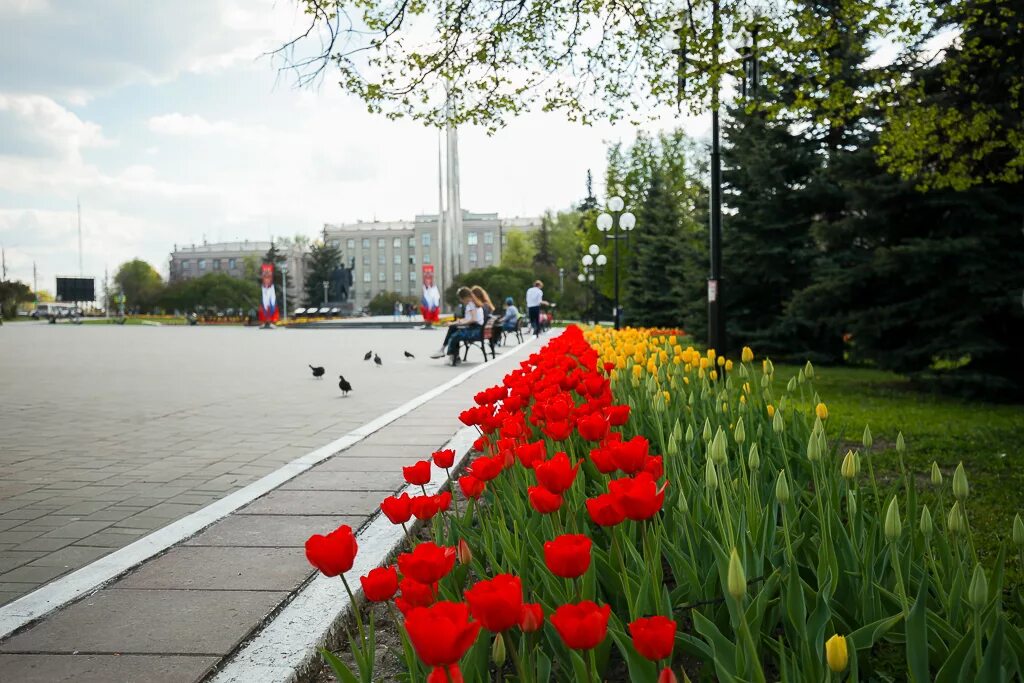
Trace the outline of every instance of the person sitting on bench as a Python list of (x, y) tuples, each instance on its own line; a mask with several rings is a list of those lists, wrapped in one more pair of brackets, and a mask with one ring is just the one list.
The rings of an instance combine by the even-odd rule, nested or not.
[(507, 297), (505, 301), (505, 311), (501, 321), (501, 325), (504, 332), (514, 332), (517, 326), (520, 315), (512, 297)]
[(482, 306), (468, 287), (460, 287), (456, 293), (464, 308), (463, 317), (449, 325), (445, 339), (440, 350), (430, 357), (435, 358), (440, 358), (447, 354), (451, 357), (453, 365), (459, 365), (459, 345), (462, 340), (473, 340), (479, 337), (484, 320)]

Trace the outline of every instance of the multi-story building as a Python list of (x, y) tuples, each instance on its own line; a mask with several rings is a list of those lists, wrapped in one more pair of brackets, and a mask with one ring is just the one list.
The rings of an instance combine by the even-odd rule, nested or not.
[[(354, 262), (353, 286), (355, 304), (362, 307), (379, 292), (394, 292), (415, 296), (421, 292), (422, 265), (429, 264), (440, 267), (438, 214), (416, 215), (414, 221), (366, 222), (350, 224), (324, 224), (323, 240), (340, 250), (346, 265)], [(463, 211), (463, 241), (456, 253), (458, 272), (499, 265), (507, 231), (528, 231), (536, 229), (540, 223), (540, 218), (499, 219), (496, 213), (475, 213)]]
[[(245, 277), (247, 259), (257, 267), (271, 247), (271, 241), (242, 241), (209, 244), (175, 245), (170, 257), (169, 270), (169, 282), (173, 283), (198, 277), (211, 273), (222, 273), (238, 278)], [(293, 249), (286, 257), (289, 302), (298, 302), (303, 295), (302, 291), (305, 268), (305, 253)]]

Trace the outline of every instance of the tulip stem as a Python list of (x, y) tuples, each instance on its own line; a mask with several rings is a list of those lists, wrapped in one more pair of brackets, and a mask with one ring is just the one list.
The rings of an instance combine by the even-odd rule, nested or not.
[(403, 644), (403, 649), (406, 660), (406, 665), (410, 675), (417, 671), (416, 660), (412, 650), (411, 641), (409, 641), (408, 635), (403, 623), (399, 618), (394, 605), (392, 601), (388, 601), (387, 606), (390, 614), (400, 634)]
[(455, 487), (455, 483), (451, 476), (450, 469), (446, 467), (445, 469), (448, 482), (449, 488), (452, 498), (452, 502), (454, 506), (455, 515), (458, 516), (459, 514), (459, 508), (456, 495)]
[(344, 575), (345, 574), (340, 574), (343, 584), (350, 599), (350, 603), (356, 622), (360, 638), (360, 650), (365, 644), (365, 631), (362, 620), (361, 611), (352, 591)]
[[(507, 651), (512, 659), (519, 681), (523, 683), (528, 683), (529, 679), (521, 658), (521, 652), (514, 644), (507, 630), (501, 635), (505, 643)], [(524, 632), (523, 638), (525, 639), (526, 635)]]
[(627, 609), (631, 620), (634, 618), (635, 608), (631, 594), (628, 575), (625, 564), (624, 555), (619, 538), (621, 531), (621, 525), (617, 525), (614, 529), (612, 534), (613, 552), (618, 557), (621, 570), (623, 590), (627, 603)]
[(896, 575), (896, 583), (897, 593), (900, 599), (905, 617), (909, 616), (909, 604), (905, 589), (900, 558), (897, 548), (895, 543), (890, 543), (890, 557), (893, 568)]
[(590, 680), (595, 681), (595, 683), (600, 683), (600, 678), (598, 677), (595, 651), (592, 647), (588, 652), (588, 658), (587, 667)]

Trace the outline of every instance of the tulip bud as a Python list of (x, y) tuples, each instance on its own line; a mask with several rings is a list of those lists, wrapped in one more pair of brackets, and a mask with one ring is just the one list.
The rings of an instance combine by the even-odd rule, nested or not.
[(767, 358), (763, 363), (763, 370), (765, 374), (771, 376), (774, 372), (774, 367), (772, 361)]
[[(733, 360), (725, 360), (724, 367), (726, 372), (731, 372), (734, 366)], [(744, 374), (745, 372), (745, 368), (743, 368)], [(719, 365), (722, 365), (721, 361)]]
[(727, 460), (727, 442), (722, 428), (719, 426), (710, 447), (710, 454), (716, 465), (723, 465)]
[(922, 534), (926, 539), (931, 537), (933, 530), (933, 523), (931, 515), (927, 505), (923, 505), (921, 514), (919, 527)]
[(667, 667), (661, 671), (657, 679), (657, 683), (678, 683), (678, 679), (670, 667)]
[(786, 475), (784, 470), (780, 470), (777, 480), (775, 490), (775, 494), (778, 501), (783, 505), (789, 504), (790, 496), (790, 492)]
[(695, 437), (692, 425), (688, 425), (685, 434), (685, 439), (686, 443), (691, 444), (694, 440)]
[(902, 524), (900, 516), (899, 507), (894, 495), (886, 511), (884, 526), (884, 531), (885, 537), (888, 542), (893, 543), (899, 538), (902, 532)]
[(819, 440), (816, 434), (813, 431), (808, 440), (807, 447), (807, 457), (810, 462), (816, 462), (820, 460), (821, 454)]
[(726, 359), (724, 356), (720, 356), (716, 359), (717, 365), (721, 367), (725, 365), (726, 361)]
[(814, 380), (814, 369), (812, 363), (808, 360), (805, 365), (804, 370), (804, 374), (808, 380)]
[(866, 450), (870, 450), (873, 444), (873, 438), (870, 430), (868, 425), (865, 425), (862, 437), (862, 444)]
[(737, 444), (743, 444), (745, 440), (745, 434), (744, 423), (742, 417), (740, 417), (737, 422), (734, 432), (734, 438)]
[(1019, 513), (1015, 515), (1015, 516), (1012, 526), (1012, 532), (1011, 536), (1013, 544), (1019, 546), (1024, 546), (1024, 520), (1023, 522)]
[(689, 510), (688, 501), (685, 495), (681, 491), (678, 496), (677, 503), (677, 507), (680, 512), (684, 517), (689, 514)]
[(779, 400), (778, 405), (778, 412), (785, 412), (787, 403), (786, 397), (782, 396)]
[(465, 565), (469, 564), (472, 560), (473, 556), (471, 549), (465, 539), (460, 539), (456, 548), (456, 556), (459, 563)]
[(496, 633), (491, 648), (491, 659), (496, 666), (500, 667), (504, 664), (506, 657), (506, 650), (502, 634)]
[(815, 409), (815, 412), (818, 418), (825, 421), (828, 417), (828, 410), (825, 404), (821, 402), (817, 402)]
[[(749, 373), (747, 369), (746, 365), (741, 365), (739, 369), (738, 373), (741, 378), (745, 379), (749, 377)], [(729, 371), (732, 369), (732, 363), (733, 362), (729, 361), (726, 366), (726, 370)]]
[(950, 533), (955, 535), (962, 533), (966, 530), (966, 525), (959, 502), (955, 502), (947, 516), (947, 528)]
[(767, 388), (770, 384), (770, 380), (768, 375), (762, 375), (760, 382), (762, 388)]
[(782, 434), (784, 430), (784, 422), (782, 416), (781, 410), (776, 410), (772, 420), (773, 420), (772, 425), (773, 432), (777, 434)]
[[(689, 406), (691, 406), (691, 407), (695, 405), (695, 394), (691, 392), (688, 397), (687, 401)], [(684, 377), (684, 381), (688, 384), (689, 383), (689, 379)]]
[(741, 360), (745, 363), (749, 363), (753, 361), (754, 355), (752, 349), (747, 346), (743, 346), (741, 353)]
[(828, 665), (831, 671), (836, 673), (840, 673), (846, 669), (848, 664), (848, 652), (846, 638), (837, 634), (829, 639), (825, 644), (826, 650), (826, 657)]
[(969, 487), (966, 474), (961, 460), (954, 472), (952, 487), (954, 496), (959, 502), (964, 502), (968, 496), (969, 492)]
[(931, 468), (931, 484), (935, 486), (941, 486), (943, 481), (943, 477), (940, 469), (936, 462), (933, 461)]
[(802, 386), (806, 381), (806, 376), (802, 368), (797, 375), (797, 384)]
[(758, 445), (755, 441), (750, 447), (748, 455), (748, 466), (751, 470), (755, 470), (759, 469), (760, 463)]
[(897, 436), (895, 448), (898, 453), (903, 453), (906, 449), (905, 441), (901, 431), (899, 431)]
[(713, 491), (718, 487), (718, 476), (713, 461), (710, 457), (706, 459), (705, 476), (705, 484), (707, 488)]
[(790, 379), (787, 383), (787, 391), (791, 393), (795, 391), (797, 387), (797, 380), (795, 377)]
[(706, 443), (710, 443), (713, 435), (710, 423), (709, 418), (706, 417), (702, 433), (702, 438)]
[(855, 461), (855, 453), (851, 450), (849, 450), (843, 460), (841, 467), (841, 475), (850, 482), (857, 476), (857, 464)]
[(728, 570), (727, 587), (730, 594), (736, 601), (741, 601), (746, 594), (747, 582), (741, 560), (735, 547), (733, 549), (730, 556)]
[(975, 610), (982, 610), (988, 602), (988, 585), (986, 576), (984, 571), (980, 564), (976, 564), (968, 592), (969, 602)]

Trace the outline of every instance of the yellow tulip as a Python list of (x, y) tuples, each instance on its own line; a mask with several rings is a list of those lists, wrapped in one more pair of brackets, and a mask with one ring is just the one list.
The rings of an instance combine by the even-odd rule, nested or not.
[(724, 364), (726, 371), (732, 371), (734, 365), (732, 360), (726, 360)]
[(848, 654), (846, 638), (835, 633), (825, 644), (826, 652), (826, 656), (829, 668), (835, 673), (839, 673), (845, 670), (848, 665)]
[(828, 419), (828, 409), (824, 403), (819, 402), (815, 408), (815, 412), (818, 418), (824, 421)]
[(718, 374), (716, 370), (711, 370), (709, 374), (710, 379), (713, 381), (717, 380)]
[(766, 407), (767, 413), (769, 418), (773, 418), (775, 414), (775, 408), (772, 404), (768, 404)]
[(742, 362), (747, 363), (752, 362), (754, 355), (752, 349), (745, 345), (742, 349), (741, 358)]
[(714, 361), (716, 357), (716, 353), (714, 349), (709, 349), (707, 352), (707, 357), (709, 361), (714, 362)]
[(701, 369), (706, 369), (708, 366), (710, 362), (709, 360), (705, 358), (701, 358), (699, 364)]
[(724, 356), (718, 356), (716, 360), (718, 366), (724, 366), (726, 360)]

